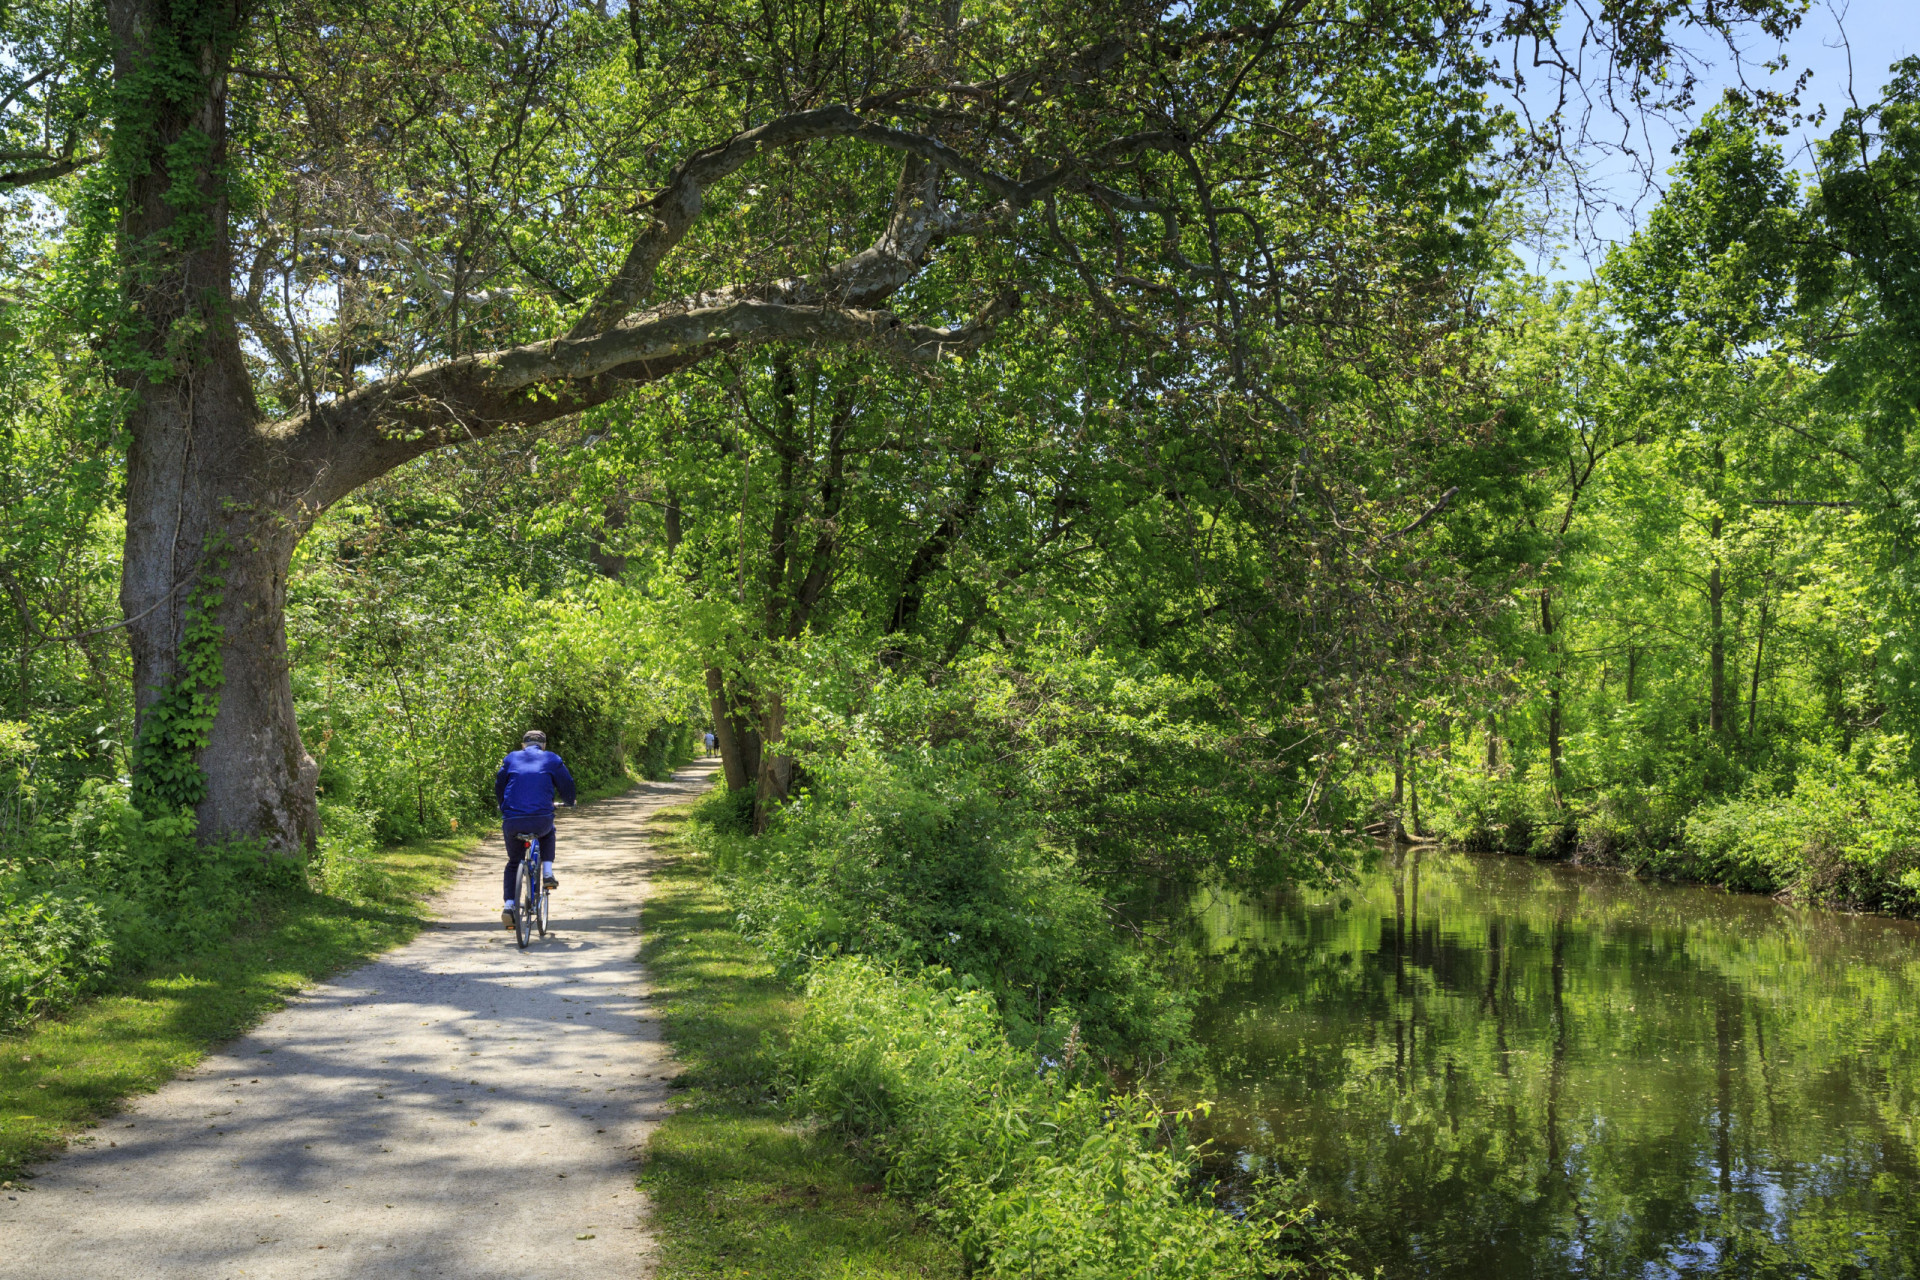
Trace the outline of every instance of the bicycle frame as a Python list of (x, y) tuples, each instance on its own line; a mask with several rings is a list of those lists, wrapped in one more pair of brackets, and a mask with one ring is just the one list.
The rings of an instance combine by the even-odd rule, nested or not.
[(540, 836), (522, 835), (522, 851), (516, 883), (514, 922), (517, 943), (522, 950), (528, 948), (536, 928), (540, 937), (546, 937), (550, 917), (548, 895), (542, 872)]

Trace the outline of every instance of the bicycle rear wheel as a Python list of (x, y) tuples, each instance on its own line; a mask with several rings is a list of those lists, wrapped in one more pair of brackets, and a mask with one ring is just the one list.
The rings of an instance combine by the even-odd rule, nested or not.
[(522, 859), (516, 883), (516, 894), (514, 914), (516, 938), (520, 948), (525, 950), (529, 946), (535, 909), (535, 896), (540, 890), (537, 871), (530, 875), (529, 866), (538, 867), (537, 856), (530, 854)]

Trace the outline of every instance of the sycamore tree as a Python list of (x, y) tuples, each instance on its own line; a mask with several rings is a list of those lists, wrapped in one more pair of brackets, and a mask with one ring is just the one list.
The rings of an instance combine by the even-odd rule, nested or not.
[(1684, 101), (1692, 83), (1678, 50), (1691, 30), (1723, 35), (1756, 18), (1777, 35), (1795, 10), (1786, 0), (1627, 0), (1582, 27), (1545, 0), (1215, 0), (1005, 3), (1000, 0), (755, 0), (596, 0), (110, 0), (75, 6), (37, 0), (6, 10), (0, 120), (7, 184), (39, 185), (64, 222), (50, 288), (123, 395), (126, 532), (121, 593), (139, 711), (134, 786), (145, 808), (194, 807), (203, 839), (247, 837), (290, 851), (314, 839), (314, 767), (295, 725), (282, 617), (289, 560), (316, 516), (363, 484), (447, 444), (556, 423), (728, 354), (779, 343), (925, 365), (1016, 333), (1027, 315), (1071, 312), (1180, 359), (1184, 379), (1286, 417), (1268, 379), (1305, 351), (1403, 352), (1407, 378), (1428, 377), (1429, 336), (1472, 322), (1471, 271), (1504, 145), (1551, 146), (1574, 111), (1510, 134), (1495, 102), (1528, 74), (1577, 86), (1583, 58), (1632, 108)]

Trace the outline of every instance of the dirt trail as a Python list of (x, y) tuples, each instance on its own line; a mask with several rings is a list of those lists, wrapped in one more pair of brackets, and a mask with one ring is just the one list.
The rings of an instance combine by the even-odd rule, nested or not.
[(665, 1108), (667, 1059), (636, 962), (638, 917), (646, 886), (642, 822), (655, 808), (697, 796), (712, 774), (706, 765), (561, 818), (554, 935), (521, 953), (498, 921), (501, 854), (495, 842), (469, 857), (433, 913), (438, 922), (405, 947), (309, 992), (248, 1035), (209, 1055), (199, 1067), (96, 1128), (35, 1179), (35, 1190), (0, 1192), (0, 1278), (46, 1280), (278, 1277), (554, 1277), (631, 1280), (646, 1273), (651, 1247), (634, 1182), (635, 1156)]

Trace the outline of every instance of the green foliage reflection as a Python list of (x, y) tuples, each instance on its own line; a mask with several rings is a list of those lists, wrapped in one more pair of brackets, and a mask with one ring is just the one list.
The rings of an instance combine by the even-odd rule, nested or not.
[(1198, 1026), (1219, 1075), (1213, 1133), (1232, 1169), (1304, 1170), (1314, 1196), (1359, 1234), (1361, 1259), (1405, 1276), (1909, 1276), (1920, 1272), (1920, 1229), (1914, 1218), (1920, 1062), (1914, 1017), (1920, 985), (1916, 930), (1908, 923), (1795, 910), (1767, 900), (1655, 884), (1507, 858), (1410, 850), (1344, 892), (1284, 894), (1265, 901), (1203, 895), (1193, 920), (1194, 941), (1218, 966), (1219, 985)]

